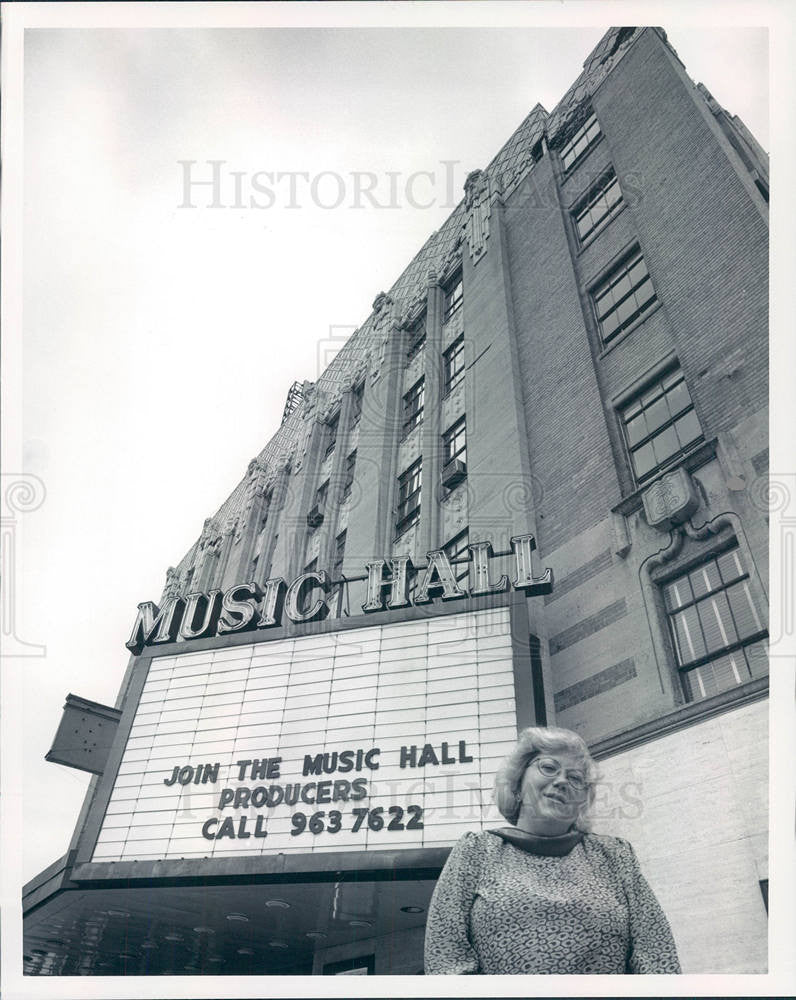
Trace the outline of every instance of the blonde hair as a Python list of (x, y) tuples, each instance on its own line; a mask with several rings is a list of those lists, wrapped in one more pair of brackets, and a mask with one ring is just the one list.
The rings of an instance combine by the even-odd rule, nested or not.
[(505, 759), (497, 773), (495, 780), (494, 799), (498, 809), (508, 822), (515, 826), (519, 815), (521, 804), (519, 792), (524, 774), (531, 761), (540, 754), (566, 751), (578, 757), (582, 763), (587, 783), (587, 795), (575, 823), (576, 829), (587, 833), (589, 827), (587, 815), (594, 801), (598, 775), (596, 766), (583, 739), (573, 731), (557, 727), (528, 727), (519, 734), (515, 747)]

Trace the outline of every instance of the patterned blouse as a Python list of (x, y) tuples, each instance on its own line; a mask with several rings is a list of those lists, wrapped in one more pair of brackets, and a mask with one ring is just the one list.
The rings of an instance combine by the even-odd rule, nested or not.
[(538, 846), (539, 840), (511, 829), (464, 834), (454, 846), (437, 883), (429, 909), (425, 942), (425, 974), (644, 974), (681, 972), (675, 945), (665, 914), (640, 871), (632, 846), (625, 839), (589, 834), (557, 838), (566, 844), (554, 854)]

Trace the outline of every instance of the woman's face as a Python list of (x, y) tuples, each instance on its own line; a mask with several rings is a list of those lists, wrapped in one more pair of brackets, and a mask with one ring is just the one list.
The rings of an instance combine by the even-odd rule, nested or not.
[(552, 753), (541, 753), (531, 761), (525, 771), (520, 785), (521, 815), (543, 821), (546, 825), (560, 827), (563, 833), (575, 822), (588, 794), (583, 761), (572, 753), (563, 751)]

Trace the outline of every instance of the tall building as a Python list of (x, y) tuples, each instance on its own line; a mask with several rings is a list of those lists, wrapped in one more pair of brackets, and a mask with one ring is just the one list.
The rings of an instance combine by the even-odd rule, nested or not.
[(449, 847), (464, 832), (502, 824), (490, 798), (494, 773), (520, 727), (556, 723), (585, 737), (603, 770), (594, 830), (628, 837), (673, 926), (685, 972), (763, 972), (767, 962), (767, 516), (767, 158), (749, 131), (690, 78), (660, 28), (614, 28), (587, 58), (582, 73), (551, 114), (537, 104), (487, 167), (468, 176), (463, 201), (422, 248), (318, 380), (292, 386), (281, 424), (179, 565), (169, 570), (161, 599), (141, 604), (127, 643), (133, 654), (115, 708), (70, 696), (49, 758), (96, 774), (67, 854), (25, 887), (26, 970), (32, 974), (420, 972), (426, 906)]

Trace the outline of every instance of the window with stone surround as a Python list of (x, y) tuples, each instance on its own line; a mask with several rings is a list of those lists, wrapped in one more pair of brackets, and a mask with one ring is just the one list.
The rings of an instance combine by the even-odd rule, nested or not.
[(597, 140), (601, 134), (600, 126), (593, 111), (583, 124), (560, 149), (560, 157), (564, 170), (567, 171), (579, 161)]
[(357, 451), (353, 450), (347, 457), (345, 467), (343, 488), (341, 500), (344, 501), (349, 497), (352, 491), (357, 457)]
[(737, 545), (661, 585), (680, 678), (687, 701), (700, 700), (768, 673), (766, 629), (760, 619), (750, 590), (749, 571)]
[(461, 308), (463, 300), (463, 287), (461, 274), (458, 274), (449, 282), (444, 291), (443, 310), (443, 323), (447, 323), (457, 311)]
[(633, 324), (656, 302), (656, 295), (643, 256), (637, 248), (590, 292), (603, 344), (607, 345), (619, 334)]
[(462, 334), (443, 352), (443, 397), (447, 396), (464, 378), (464, 338)]
[(418, 459), (403, 473), (398, 477), (398, 500), (396, 510), (396, 535), (399, 536), (419, 521), (420, 511), (421, 485), (422, 459)]
[(403, 397), (403, 406), (402, 429), (403, 437), (407, 436), (422, 422), (424, 403), (424, 379), (420, 378)]
[(456, 459), (466, 462), (466, 418), (462, 416), (442, 435), (443, 445), (443, 466)]
[(328, 422), (327, 429), (327, 445), (325, 451), (325, 458), (330, 456), (335, 449), (336, 445), (339, 420), (339, 414), (338, 414)]
[(329, 484), (329, 480), (327, 480), (317, 489), (316, 493), (315, 504), (320, 512), (320, 513), (324, 513), (328, 496)]
[(353, 388), (352, 392), (350, 424), (352, 428), (360, 421), (361, 417), (363, 403), (364, 389), (364, 381)]
[(619, 411), (624, 434), (636, 482), (641, 485), (662, 468), (675, 464), (677, 459), (704, 437), (681, 369), (677, 367), (650, 385)]
[(572, 214), (579, 240), (583, 242), (606, 223), (622, 204), (622, 195), (618, 180), (612, 167), (590, 190), (586, 196), (576, 207)]
[(332, 579), (335, 580), (339, 579), (342, 573), (346, 540), (346, 532), (345, 530), (336, 536), (332, 570)]
[(419, 353), (424, 346), (426, 341), (426, 334), (425, 317), (423, 317), (413, 325), (409, 332), (409, 346), (407, 352), (407, 363), (411, 362)]

